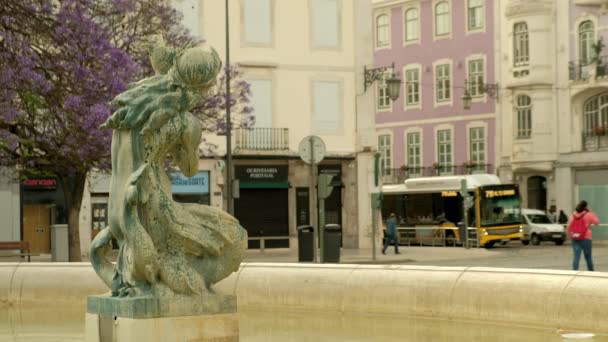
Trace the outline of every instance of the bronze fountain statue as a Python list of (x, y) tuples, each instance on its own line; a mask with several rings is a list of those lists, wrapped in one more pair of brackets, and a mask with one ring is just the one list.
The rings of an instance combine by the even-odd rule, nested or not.
[[(129, 301), (145, 316), (186, 315), (216, 311), (231, 305), (226, 296), (215, 293), (213, 285), (238, 269), (247, 245), (247, 234), (236, 219), (219, 209), (198, 204), (178, 203), (172, 200), (171, 183), (164, 166), (167, 157), (189, 178), (198, 172), (199, 152), (202, 130), (199, 120), (189, 112), (214, 83), (222, 64), (216, 52), (212, 49), (199, 46), (189, 46), (179, 50), (157, 45), (151, 52), (151, 59), (156, 75), (130, 85), (128, 89), (112, 101), (118, 108), (101, 128), (113, 130), (111, 150), (112, 166), (109, 203), (109, 225), (96, 236), (91, 245), (90, 258), (96, 272), (111, 290), (110, 304), (104, 304), (108, 296), (89, 299), (89, 310), (101, 312), (103, 306), (110, 306), (115, 310), (123, 305), (122, 299)], [(109, 261), (107, 256), (112, 238), (118, 241), (119, 249), (116, 265)], [(149, 310), (149, 299), (156, 302), (154, 312), (142, 313)], [(137, 304), (137, 299), (146, 299), (148, 304)]]

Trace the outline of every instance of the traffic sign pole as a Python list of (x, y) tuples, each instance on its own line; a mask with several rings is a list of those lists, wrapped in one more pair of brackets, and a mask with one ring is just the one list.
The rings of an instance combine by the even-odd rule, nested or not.
[(313, 237), (314, 241), (313, 246), (313, 259), (315, 263), (318, 262), (317, 254), (317, 245), (320, 241), (319, 223), (319, 219), (317, 208), (319, 208), (318, 202), (317, 169), (317, 164), (323, 160), (325, 153), (325, 145), (322, 139), (317, 136), (312, 135), (304, 138), (300, 141), (299, 148), (299, 153), (300, 157), (305, 163), (310, 164), (311, 168), (310, 201), (311, 210), (311, 226), (313, 226)]
[[(317, 206), (317, 193), (316, 189), (317, 181), (316, 163), (314, 161), (314, 142), (312, 138), (309, 138), (310, 149), (311, 182), (311, 188), (310, 193), (313, 206), (312, 205), (311, 210)], [(313, 227), (313, 259), (315, 263), (318, 263), (319, 261), (317, 249), (319, 242), (318, 219), (317, 212), (315, 209), (310, 211), (315, 213), (311, 217), (311, 224)]]

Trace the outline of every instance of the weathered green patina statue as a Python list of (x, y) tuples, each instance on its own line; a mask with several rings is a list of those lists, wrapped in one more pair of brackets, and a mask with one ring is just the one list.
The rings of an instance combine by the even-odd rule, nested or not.
[[(127, 91), (117, 96), (113, 102), (119, 108), (101, 128), (113, 129), (112, 146), (112, 172), (109, 203), (109, 225), (97, 235), (91, 245), (90, 259), (98, 275), (111, 289), (111, 296), (89, 297), (89, 312), (121, 314), (121, 312), (134, 317), (156, 317), (170, 315), (188, 315), (221, 311), (232, 305), (227, 297), (214, 292), (212, 285), (238, 269), (247, 243), (247, 234), (235, 218), (216, 208), (195, 204), (183, 204), (172, 201), (171, 184), (163, 165), (167, 157), (189, 178), (198, 172), (199, 146), (201, 139), (201, 123), (189, 112), (203, 93), (213, 86), (222, 63), (214, 50), (202, 47), (189, 47), (179, 51), (158, 45), (151, 53), (151, 59), (156, 75), (132, 84)], [(115, 265), (106, 258), (112, 238), (117, 239), (120, 248)]]

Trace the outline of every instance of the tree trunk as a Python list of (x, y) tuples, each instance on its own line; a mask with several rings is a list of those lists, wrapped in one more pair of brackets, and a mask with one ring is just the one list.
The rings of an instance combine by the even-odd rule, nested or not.
[(68, 175), (62, 175), (59, 177), (62, 185), (66, 207), (68, 214), (68, 231), (69, 261), (71, 262), (76, 262), (81, 261), (80, 241), (79, 230), (79, 217), (86, 178), (86, 174), (82, 173), (73, 173)]

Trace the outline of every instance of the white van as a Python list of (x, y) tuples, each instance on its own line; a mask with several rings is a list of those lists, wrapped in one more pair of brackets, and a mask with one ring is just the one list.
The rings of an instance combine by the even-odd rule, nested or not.
[(550, 218), (543, 211), (534, 209), (521, 209), (522, 217), (524, 221), (524, 236), (521, 242), (527, 246), (530, 242), (534, 245), (539, 245), (541, 241), (553, 241), (557, 245), (562, 245), (566, 238), (565, 227), (560, 224), (551, 222)]

